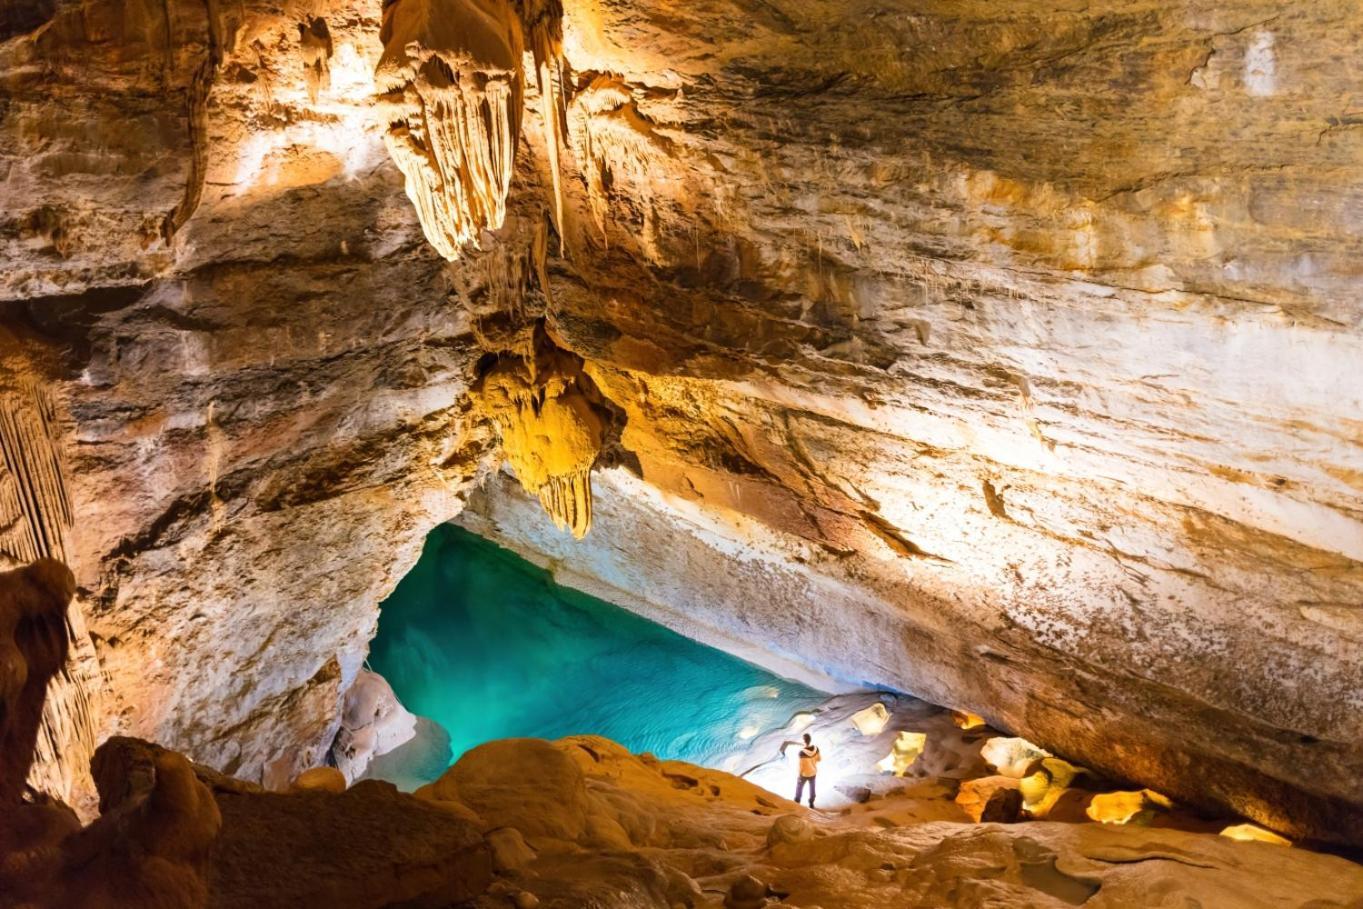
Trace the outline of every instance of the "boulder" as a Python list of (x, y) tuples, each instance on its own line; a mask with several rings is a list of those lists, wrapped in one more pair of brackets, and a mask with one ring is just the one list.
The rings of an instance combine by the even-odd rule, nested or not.
[(784, 815), (779, 817), (771, 824), (766, 836), (766, 843), (769, 849), (787, 843), (802, 842), (812, 839), (815, 834), (813, 825), (805, 819), (795, 815)]
[(336, 793), (344, 792), (347, 787), (347, 781), (345, 775), (338, 769), (334, 767), (316, 767), (308, 770), (299, 775), (292, 781), (291, 788), (294, 792), (314, 790)]
[(362, 668), (346, 693), (342, 704), (340, 728), (332, 745), (331, 754), (336, 766), (349, 783), (361, 778), (372, 761), (376, 758), (394, 751), (414, 738), (417, 730), (417, 718), (402, 706), (386, 679), (374, 672)]

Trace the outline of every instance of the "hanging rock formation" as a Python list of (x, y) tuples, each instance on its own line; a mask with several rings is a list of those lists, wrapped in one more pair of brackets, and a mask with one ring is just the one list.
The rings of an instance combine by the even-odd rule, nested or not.
[(584, 374), (580, 358), (541, 342), (529, 356), (500, 355), (472, 392), (476, 406), (496, 426), (504, 456), (524, 489), (536, 497), (559, 529), (569, 531), (579, 540), (589, 531), (592, 519), (591, 472), (603, 448), (606, 426), (601, 398), (590, 379)]
[(464, 246), (477, 242), (480, 232), (502, 227), (519, 139), (524, 97), (523, 38), (520, 20), (512, 0), (388, 0), (384, 6), (382, 40), (385, 48), (375, 76), (381, 92), (378, 109), (388, 127), (383, 137), (391, 155), (406, 177), (406, 190), (417, 210), (428, 239), (444, 258), (455, 260)]
[(567, 134), (565, 91), (568, 79), (562, 45), (562, 8), (560, 0), (385, 0), (382, 33), (384, 52), (377, 67), (378, 110), (388, 128), (384, 136), (390, 155), (406, 177), (406, 191), (416, 208), (427, 237), (440, 254), (453, 262), (465, 246), (477, 246), (482, 233), (503, 227), (521, 132), (526, 83), (522, 54), (529, 48), (534, 64), (556, 221), (562, 230), (564, 208), (560, 158)]
[(38, 739), (48, 683), (64, 666), (69, 646), (64, 615), (76, 588), (69, 569), (55, 560), (44, 559), (24, 567), (0, 574), (0, 809), (11, 811), (23, 792)]

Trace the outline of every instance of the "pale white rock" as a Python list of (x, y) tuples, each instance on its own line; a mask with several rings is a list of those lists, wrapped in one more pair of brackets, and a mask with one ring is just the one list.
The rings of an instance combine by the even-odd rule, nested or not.
[(330, 752), (336, 766), (350, 783), (363, 776), (373, 759), (391, 752), (413, 739), (417, 729), (417, 718), (403, 707), (387, 681), (380, 675), (368, 670), (361, 670), (345, 694), (342, 704), (340, 726)]

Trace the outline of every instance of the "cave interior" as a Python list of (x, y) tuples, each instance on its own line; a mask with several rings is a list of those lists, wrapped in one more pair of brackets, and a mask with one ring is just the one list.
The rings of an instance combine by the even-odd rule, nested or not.
[(1348, 0), (1088, 0), (59, 0), (5, 0), (0, 28), (0, 906), (676, 909), (1363, 907), (1363, 129), (1363, 8)]

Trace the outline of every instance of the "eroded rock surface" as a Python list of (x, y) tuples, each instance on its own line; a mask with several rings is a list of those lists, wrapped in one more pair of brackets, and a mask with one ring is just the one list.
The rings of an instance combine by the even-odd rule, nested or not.
[(345, 694), (342, 705), (339, 730), (330, 750), (330, 757), (345, 783), (359, 779), (375, 758), (392, 752), (412, 740), (417, 734), (418, 718), (403, 708), (386, 679), (366, 669), (360, 672)]
[[(166, 38), (161, 22), (210, 33), (202, 3), (134, 4), (59, 4), (53, 26), (8, 38), (0, 64), (6, 84), (15, 87), (3, 141), (18, 143), (50, 129), (67, 129), (74, 147), (58, 167), (19, 149), (4, 188), (7, 213), (53, 199), (67, 217), (104, 225), (75, 237), (69, 258), (7, 246), (5, 326), (14, 337), (3, 356), (8, 380), (39, 384), (53, 401), (63, 444), (70, 506), (82, 519), (65, 542), (110, 700), (100, 711), (102, 733), (122, 732), (164, 742), (216, 767), (279, 786), (320, 761), (337, 733), (342, 695), (357, 674), (377, 618), (377, 604), (416, 558), (428, 527), (459, 511), (455, 492), (475, 471), (482, 435), (461, 431), (461, 404), (477, 353), (462, 309), (402, 190), (402, 175), (389, 160), (373, 110), (380, 10), (337, 2), (310, 5), (214, 4), (219, 61), (196, 107), (173, 89), (192, 44)], [(154, 232), (187, 191), (191, 146), (202, 159), (201, 192), (173, 239), (138, 248), (135, 269), (122, 264), (129, 232), (109, 219), (150, 219)], [(112, 91), (99, 81), (108, 57), (127, 71)], [(157, 128), (136, 105), (164, 105), (171, 124)], [(38, 134), (18, 131), (31, 118)]]

